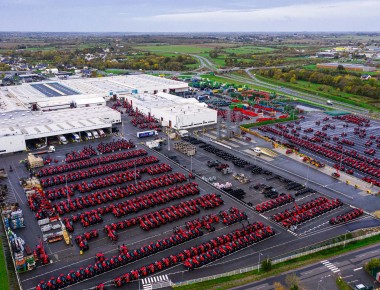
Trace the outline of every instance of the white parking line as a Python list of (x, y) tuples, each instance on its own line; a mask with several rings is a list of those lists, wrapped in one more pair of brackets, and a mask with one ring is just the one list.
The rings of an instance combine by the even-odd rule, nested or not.
[(358, 267), (360, 268), (353, 269), (353, 271), (357, 271), (362, 269), (362, 267)]

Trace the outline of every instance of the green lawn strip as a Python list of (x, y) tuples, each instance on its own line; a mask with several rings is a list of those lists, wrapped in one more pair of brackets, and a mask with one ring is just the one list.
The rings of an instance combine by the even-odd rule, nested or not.
[(262, 91), (268, 92), (270, 93), (274, 91), (270, 91), (266, 88), (259, 86), (250, 84), (240, 81), (235, 80), (231, 78), (229, 78), (218, 76), (206, 74), (207, 75), (201, 75), (202, 78), (207, 78), (212, 81), (215, 81), (223, 83), (234, 84), (238, 86), (245, 86), (251, 89), (256, 89)]
[(183, 286), (175, 286), (175, 288), (182, 290), (196, 290), (200, 289), (204, 290), (211, 289), (219, 289), (217, 290), (228, 289), (247, 284), (251, 282), (258, 281), (269, 277), (278, 275), (288, 271), (291, 271), (318, 262), (324, 259), (336, 256), (367, 246), (378, 243), (380, 236), (380, 234), (361, 240), (346, 243), (345, 248), (338, 246), (294, 259), (272, 265), (272, 270), (265, 273), (258, 273), (257, 270), (235, 275), (192, 284)]
[(269, 120), (261, 122), (252, 123), (240, 125), (242, 126), (240, 127), (249, 128), (261, 126), (278, 123), (290, 121), (294, 121), (298, 119), (298, 117), (292, 118), (294, 117), (290, 117), (286, 118), (273, 120)]
[(225, 59), (226, 55), (219, 55), (218, 58), (211, 58), (209, 55), (209, 53), (198, 53), (197, 55), (204, 57), (214, 64), (221, 67), (225, 66)]
[[(373, 100), (373, 99), (366, 97), (356, 95), (344, 92), (340, 92), (336, 90), (336, 88), (329, 86), (327, 86), (329, 90), (328, 92), (323, 92), (326, 93), (336, 95), (340, 94), (339, 95), (344, 98), (348, 98), (356, 102), (364, 102), (362, 101), (369, 102)], [(311, 83), (307, 81), (297, 81), (297, 86), (307, 89), (310, 89), (316, 92), (321, 92), (319, 89), (323, 87), (325, 85)]]
[(336, 277), (336, 283), (337, 287), (341, 290), (352, 290), (352, 289), (342, 278), (338, 277), (337, 279)]
[[(314, 94), (320, 97), (324, 97), (324, 98), (356, 106), (371, 110), (378, 111), (380, 111), (380, 109), (374, 106), (367, 104), (363, 102), (353, 100), (338, 96), (337, 96), (323, 92), (305, 88), (292, 84), (275, 80), (261, 76), (256, 75), (256, 78), (264, 82), (265, 82), (276, 85), (286, 87), (292, 89), (311, 94)], [(355, 97), (360, 98), (360, 95)]]
[(125, 74), (129, 71), (128, 70), (120, 69), (106, 69), (105, 72), (107, 73), (111, 73), (116, 75), (121, 74)]
[(256, 54), (274, 51), (276, 49), (269, 47), (250, 46), (240, 46), (242, 47), (232, 48), (228, 48), (224, 50), (229, 53), (242, 54)]
[(9, 289), (9, 282), (7, 272), (7, 266), (5, 260), (3, 245), (3, 242), (1, 238), (0, 239), (0, 269), (2, 269), (2, 273), (0, 276), (0, 289), (4, 289), (5, 290)]

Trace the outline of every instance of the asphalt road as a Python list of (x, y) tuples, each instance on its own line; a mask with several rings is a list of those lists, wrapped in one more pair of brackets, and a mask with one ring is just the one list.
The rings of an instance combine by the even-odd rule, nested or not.
[(367, 286), (375, 286), (379, 287), (380, 283), (377, 282), (363, 270), (363, 264), (372, 258), (376, 258), (380, 256), (380, 244), (379, 244), (357, 250), (326, 260), (318, 262), (308, 266), (303, 267), (294, 271), (284, 273), (280, 275), (272, 277), (259, 281), (247, 284), (243, 286), (232, 288), (234, 290), (248, 290), (252, 289), (269, 290), (275, 289), (273, 286), (275, 282), (279, 282), (286, 286), (285, 279), (288, 274), (295, 274), (299, 278), (301, 287), (304, 289), (313, 290), (333, 290), (338, 289), (336, 285), (336, 280), (339, 276), (351, 286), (353, 287), (358, 284), (363, 284)]

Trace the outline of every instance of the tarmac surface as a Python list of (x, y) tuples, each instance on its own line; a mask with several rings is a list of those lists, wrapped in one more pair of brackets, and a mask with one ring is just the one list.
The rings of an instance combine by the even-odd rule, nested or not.
[(380, 287), (379, 282), (375, 281), (369, 274), (364, 271), (363, 264), (371, 259), (379, 256), (380, 252), (380, 245), (372, 246), (350, 252), (346, 254), (326, 260), (318, 262), (308, 266), (300, 268), (295, 271), (284, 273), (280, 275), (263, 280), (247, 284), (243, 286), (232, 288), (232, 290), (248, 290), (252, 289), (271, 290), (275, 289), (274, 283), (279, 281), (282, 285), (286, 285), (285, 280), (287, 275), (294, 274), (299, 278), (301, 287), (312, 290), (336, 290), (340, 289), (336, 285), (336, 279), (339, 277), (352, 287), (359, 284), (363, 284), (367, 286), (371, 286)]
[[(234, 172), (246, 174), (252, 182), (242, 185), (231, 177), (206, 166), (207, 161), (217, 159), (215, 155), (198, 148), (195, 156), (191, 158), (178, 152), (166, 145), (158, 152), (149, 149), (139, 143), (150, 139), (136, 139), (136, 129), (128, 121), (128, 117), (124, 115), (124, 138), (131, 139), (137, 144), (137, 148), (145, 148), (148, 152), (148, 156), (156, 155), (162, 163), (170, 164), (175, 172), (181, 172), (187, 175), (189, 169), (193, 169), (198, 177), (194, 180), (199, 184), (200, 195), (211, 193), (220, 193), (225, 204), (213, 210), (201, 210), (199, 214), (175, 221), (146, 232), (136, 226), (118, 232), (119, 238), (118, 243), (111, 242), (102, 230), (105, 225), (118, 220), (111, 214), (104, 215), (102, 223), (85, 228), (78, 223), (74, 224), (75, 230), (72, 236), (97, 228), (101, 237), (89, 242), (90, 249), (80, 256), (78, 245), (66, 245), (63, 241), (51, 244), (44, 244), (51, 261), (49, 265), (39, 266), (34, 270), (20, 274), (23, 290), (34, 289), (37, 283), (81, 267), (85, 268), (95, 262), (94, 255), (102, 251), (108, 258), (118, 253), (117, 246), (124, 242), (131, 250), (170, 236), (174, 227), (183, 227), (185, 222), (212, 213), (234, 207), (246, 212), (250, 223), (260, 221), (276, 230), (276, 235), (208, 265), (197, 270), (189, 271), (181, 264), (157, 273), (153, 276), (166, 275), (174, 283), (217, 274), (258, 264), (259, 253), (271, 259), (284, 256), (293, 251), (357, 229), (380, 225), (380, 221), (367, 214), (349, 223), (333, 226), (328, 224), (329, 218), (347, 210), (352, 206), (366, 207), (370, 211), (373, 203), (368, 195), (361, 197), (358, 190), (334, 180), (329, 176), (291, 159), (281, 155), (273, 158), (255, 157), (243, 151), (254, 146), (269, 146), (265, 141), (255, 138), (250, 142), (243, 140), (227, 140), (235, 146), (229, 152), (282, 176), (309, 186), (317, 192), (313, 195), (301, 196), (296, 202), (304, 202), (318, 196), (326, 196), (332, 198), (340, 198), (346, 205), (301, 225), (294, 231), (288, 230), (269, 219), (270, 215), (286, 208), (291, 208), (294, 204), (289, 204), (272, 212), (261, 214), (255, 212), (249, 202), (255, 205), (267, 199), (260, 193), (248, 188), (255, 183), (265, 183), (273, 186), (280, 192), (295, 193), (287, 192), (280, 180), (267, 180), (267, 176), (260, 174), (254, 175), (228, 162)], [(5, 169), (13, 166), (14, 171), (9, 174), (9, 183), (11, 190), (9, 202), (18, 202), (25, 215), (26, 227), (15, 231), (32, 249), (37, 244), (42, 233), (32, 212), (28, 208), (26, 197), (19, 183), (20, 178), (28, 177), (28, 173), (20, 160), (26, 159), (26, 153), (18, 153), (0, 158)], [(203, 236), (121, 267), (68, 287), (72, 289), (90, 289), (101, 282), (111, 285), (113, 279), (129, 271), (189, 248), (215, 237), (243, 227), (249, 222), (243, 222), (226, 227), (222, 223), (216, 224), (216, 231), (210, 233), (205, 230)], [(218, 183), (232, 182), (234, 188), (242, 188), (247, 192), (246, 197), (241, 201), (217, 189), (200, 177), (208, 177), (215, 176)], [(90, 145), (96, 148), (97, 142), (108, 142), (117, 137), (109, 137), (104, 139), (58, 146), (56, 152), (50, 156), (61, 160), (65, 158), (65, 153)], [(192, 196), (129, 215), (121, 219), (129, 218), (153, 211), (193, 198)], [(135, 282), (128, 285), (128, 289), (149, 289), (149, 284), (143, 285), (141, 279), (139, 284)], [(211, 132), (199, 137), (208, 142), (213, 136)], [(166, 156), (178, 156), (179, 165)], [(227, 148), (214, 143), (219, 149)], [(153, 177), (143, 175), (142, 180)], [(74, 197), (81, 195), (76, 192)], [(151, 190), (143, 194), (155, 191)]]

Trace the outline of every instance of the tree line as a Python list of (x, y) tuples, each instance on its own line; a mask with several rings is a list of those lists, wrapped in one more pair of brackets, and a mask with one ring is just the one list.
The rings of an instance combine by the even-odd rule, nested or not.
[(331, 70), (318, 70), (296, 69), (282, 68), (284, 69), (271, 68), (273, 69), (266, 69), (260, 70), (260, 74), (263, 76), (290, 83), (297, 83), (298, 80), (305, 81), (315, 84), (319, 84), (335, 88), (338, 92), (342, 92), (369, 97), (376, 100), (380, 99), (380, 82), (373, 78), (366, 80), (362, 80), (357, 73), (348, 73), (341, 69)]

